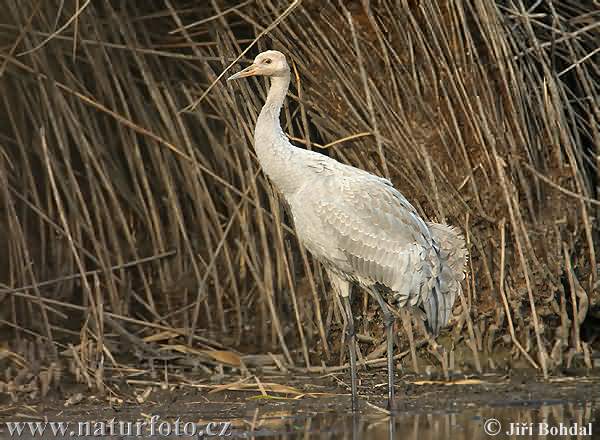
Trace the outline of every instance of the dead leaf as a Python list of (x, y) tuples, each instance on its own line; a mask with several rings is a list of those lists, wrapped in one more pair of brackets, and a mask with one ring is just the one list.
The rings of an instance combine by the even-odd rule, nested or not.
[(180, 334), (176, 332), (168, 330), (166, 330), (143, 338), (144, 341), (149, 343), (162, 341), (172, 339), (176, 337), (180, 336)]
[(193, 348), (183, 344), (171, 344), (169, 345), (164, 345), (160, 346), (160, 350), (166, 351), (171, 350), (169, 351), (174, 351), (182, 353), (187, 354), (199, 355), (200, 356), (204, 354), (205, 350), (201, 350)]
[(435, 385), (433, 384), (442, 385), (447, 385), (445, 386), (454, 385), (474, 385), (486, 383), (487, 384), (491, 384), (490, 382), (486, 382), (479, 379), (459, 379), (454, 381), (419, 380), (420, 381), (409, 382), (415, 385)]
[(241, 364), (241, 357), (237, 354), (233, 352), (225, 350), (200, 350), (181, 344), (175, 344), (171, 345), (164, 345), (160, 347), (160, 350), (167, 350), (176, 351), (182, 353), (200, 356), (206, 356), (219, 363), (239, 367)]
[(136, 401), (140, 404), (144, 403), (152, 392), (152, 387), (146, 387), (144, 391), (141, 394), (137, 394), (136, 397)]
[(213, 389), (209, 391), (209, 394), (217, 393), (218, 392), (227, 390), (232, 389), (249, 380), (252, 377), (248, 377), (241, 379), (238, 381), (232, 383), (219, 385), (214, 387)]
[(84, 397), (83, 393), (76, 393), (70, 397), (65, 401), (64, 406), (67, 407), (78, 404), (79, 403), (84, 399)]
[(301, 395), (306, 394), (293, 387), (283, 385), (274, 383), (260, 383), (260, 387), (258, 383), (243, 383), (254, 377), (248, 377), (232, 383), (215, 386), (212, 390), (209, 391), (209, 394), (227, 390), (232, 391), (254, 391), (281, 394), (288, 394)]
[(204, 353), (218, 362), (238, 367), (241, 365), (241, 359), (239, 355), (235, 353), (230, 351), (220, 350), (211, 351), (207, 350), (203, 350)]
[(293, 394), (299, 395), (304, 393), (293, 387), (278, 384), (274, 383), (262, 383), (262, 387), (263, 387), (265, 391), (274, 393)]

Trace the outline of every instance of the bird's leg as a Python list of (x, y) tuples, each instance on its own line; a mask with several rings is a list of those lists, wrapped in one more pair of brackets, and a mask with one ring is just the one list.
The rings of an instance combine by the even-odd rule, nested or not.
[(347, 280), (340, 277), (337, 273), (328, 270), (328, 277), (334, 289), (341, 299), (342, 299), (346, 317), (349, 354), (350, 359), (351, 375), (352, 405), (353, 413), (358, 409), (356, 360), (356, 344), (354, 324), (354, 320), (349, 299), (351, 291), (351, 285)]
[(387, 346), (387, 358), (388, 380), (388, 409), (395, 410), (394, 373), (394, 362), (393, 358), (394, 340), (393, 328), (395, 319), (393, 314), (377, 290), (374, 287), (371, 291), (372, 295), (378, 303), (382, 311), (386, 330)]
[(359, 439), (361, 435), (360, 428), (360, 416), (355, 410), (352, 415), (352, 440), (357, 440)]
[(347, 317), (347, 331), (350, 363), (351, 373), (351, 381), (352, 403), (352, 411), (357, 411), (358, 407), (357, 388), (356, 363), (356, 339), (353, 316), (349, 299), (349, 296), (343, 296), (343, 302)]

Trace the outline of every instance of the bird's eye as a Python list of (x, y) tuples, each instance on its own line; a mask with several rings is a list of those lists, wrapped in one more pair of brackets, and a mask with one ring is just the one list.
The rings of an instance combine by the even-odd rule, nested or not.
[(271, 64), (272, 60), (270, 59), (265, 59), (264, 62), (266, 64)]

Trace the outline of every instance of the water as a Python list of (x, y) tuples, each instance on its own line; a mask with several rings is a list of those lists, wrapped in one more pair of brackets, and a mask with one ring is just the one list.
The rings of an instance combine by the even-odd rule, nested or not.
[[(35, 406), (16, 404), (12, 407), (13, 415), (6, 411), (0, 413), (0, 439), (78, 438), (112, 440), (136, 439), (195, 438), (199, 436), (172, 435), (176, 430), (163, 432), (160, 428), (177, 426), (178, 421), (201, 430), (215, 423), (228, 425), (233, 435), (220, 438), (264, 439), (405, 440), (452, 439), (460, 440), (523, 439), (600, 439), (600, 378), (596, 376), (558, 377), (543, 381), (530, 376), (484, 375), (480, 378), (470, 378), (451, 381), (406, 379), (397, 385), (399, 411), (393, 415), (375, 405), (385, 405), (385, 377), (368, 378), (365, 374), (360, 393), (360, 412), (353, 416), (350, 410), (350, 395), (345, 389), (328, 384), (331, 378), (290, 377), (268, 378), (272, 382), (291, 384), (298, 388), (303, 386), (311, 392), (305, 395), (258, 395), (254, 392), (229, 390), (213, 394), (194, 389), (158, 390), (144, 403), (129, 401), (117, 406), (108, 406), (103, 400), (92, 400), (65, 408), (63, 398)], [(9, 436), (8, 420), (42, 423), (49, 421), (71, 423), (65, 435), (31, 435), (27, 429), (19, 436)], [(138, 436), (128, 433), (96, 435), (98, 424), (105, 426), (107, 421), (146, 424), (142, 435)], [(70, 434), (83, 421), (93, 421), (92, 434), (87, 436)]]
[(455, 412), (449, 411), (427, 412), (402, 412), (392, 417), (372, 409), (355, 416), (345, 413), (326, 412), (301, 415), (266, 414), (255, 419), (254, 430), (236, 431), (236, 437), (255, 439), (348, 439), (388, 439), (417, 440), (440, 439), (466, 440), (515, 439), (600, 439), (600, 400), (585, 402), (546, 401), (523, 401), (517, 402), (501, 401), (482, 407), (472, 407)]
[[(442, 439), (465, 440), (518, 439), (600, 439), (600, 401), (579, 401), (569, 402), (562, 400), (548, 401), (497, 401), (484, 406), (469, 405), (456, 411), (402, 411), (392, 417), (365, 404), (360, 414), (340, 413), (340, 407), (329, 411), (327, 406), (317, 409), (313, 408), (305, 413), (299, 407), (297, 415), (285, 410), (277, 412), (257, 409), (252, 418), (245, 417), (242, 423), (233, 423), (232, 435), (219, 438), (266, 439), (276, 439), (387, 440), (425, 440)], [(118, 440), (141, 438), (133, 436), (91, 436), (81, 437), (88, 439)], [(32, 436), (25, 433), (17, 438), (73, 438), (68, 436)], [(156, 439), (177, 438), (199, 438), (184, 436), (143, 437)], [(0, 439), (10, 438), (6, 432), (1, 432)], [(218, 438), (206, 436), (201, 438)]]

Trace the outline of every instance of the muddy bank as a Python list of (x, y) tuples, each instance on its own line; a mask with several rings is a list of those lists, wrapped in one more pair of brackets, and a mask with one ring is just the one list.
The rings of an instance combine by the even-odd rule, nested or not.
[[(113, 384), (113, 397), (102, 397), (89, 394), (79, 386), (69, 385), (48, 395), (45, 399), (10, 403), (5, 396), (0, 411), (0, 421), (93, 421), (114, 419), (118, 421), (149, 421), (152, 415), (160, 416), (160, 421), (190, 421), (202, 424), (210, 422), (229, 422), (237, 436), (277, 436), (285, 434), (329, 435), (335, 438), (376, 431), (394, 436), (407, 431), (406, 423), (412, 427), (410, 433), (432, 434), (431, 420), (438, 420), (437, 434), (450, 433), (478, 438), (475, 434), (482, 431), (483, 422), (493, 416), (506, 420), (536, 420), (540, 417), (557, 421), (578, 418), (591, 423), (597, 415), (600, 375), (553, 378), (546, 382), (528, 373), (507, 376), (495, 374), (458, 377), (448, 381), (410, 375), (397, 379), (398, 412), (391, 420), (385, 408), (386, 377), (383, 371), (362, 372), (359, 392), (361, 396), (360, 412), (357, 418), (351, 418), (348, 378), (345, 374), (331, 374), (324, 376), (252, 376), (244, 380), (231, 378), (218, 385), (190, 381), (176, 386), (140, 381), (136, 386), (132, 383)], [(6, 435), (6, 427), (3, 422), (0, 435)]]

